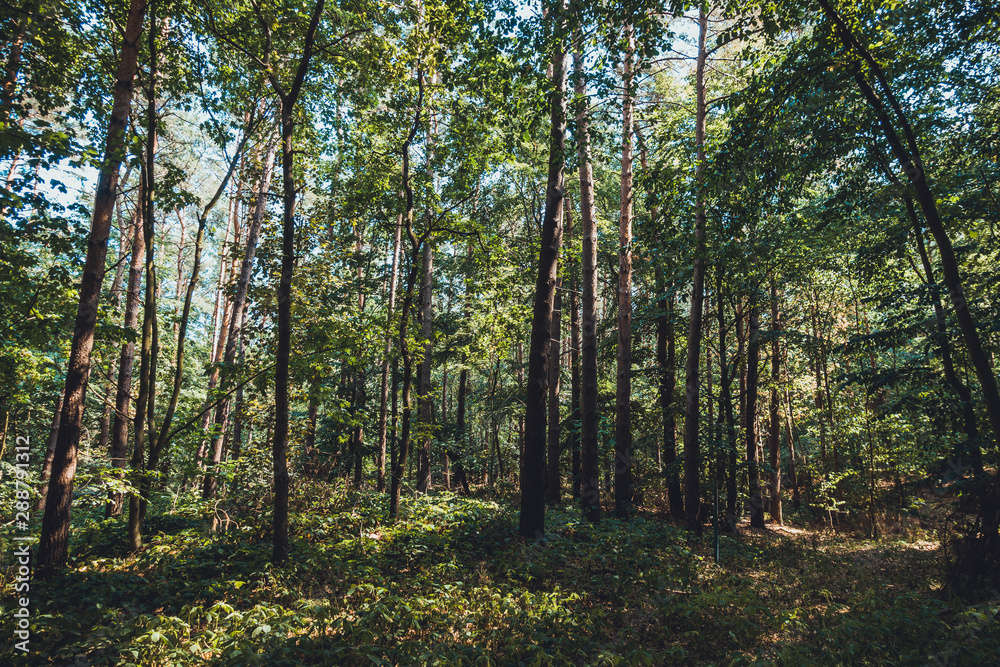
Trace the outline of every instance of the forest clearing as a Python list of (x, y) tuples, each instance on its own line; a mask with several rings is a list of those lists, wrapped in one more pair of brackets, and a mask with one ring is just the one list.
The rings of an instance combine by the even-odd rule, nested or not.
[(1, 0), (0, 22), (0, 605), (9, 624), (0, 663), (44, 665), (321, 665), (1000, 664), (1000, 243), (1000, 9), (980, 0), (685, 2), (670, 0), (245, 0)]

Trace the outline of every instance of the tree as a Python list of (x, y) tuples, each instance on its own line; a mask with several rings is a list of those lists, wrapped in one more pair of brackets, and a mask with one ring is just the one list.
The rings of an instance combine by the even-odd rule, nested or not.
[(598, 460), (598, 406), (597, 335), (595, 298), (597, 289), (597, 234), (593, 175), (591, 161), (587, 93), (581, 38), (578, 30), (574, 35), (574, 55), (575, 89), (577, 109), (576, 125), (579, 160), (581, 232), (582, 240), (582, 300), (581, 389), (580, 407), (581, 421), (581, 483), (580, 502), (585, 516), (592, 522), (600, 519), (600, 490)]
[(632, 290), (632, 213), (633, 205), (632, 128), (634, 104), (633, 97), (633, 56), (635, 49), (633, 26), (629, 22), (625, 27), (626, 43), (622, 74), (623, 84), (622, 116), (623, 120), (620, 194), (618, 294), (618, 327), (616, 389), (615, 454), (615, 491), (616, 513), (622, 519), (629, 515), (632, 498), (632, 420), (631, 412), (632, 318), (631, 294)]
[(91, 358), (108, 240), (114, 208), (120, 164), (123, 158), (126, 139), (126, 126), (131, 108), (133, 83), (137, 67), (138, 52), (137, 45), (141, 34), (146, 5), (145, 0), (131, 0), (118, 65), (113, 104), (95, 201), (86, 260), (80, 285), (80, 298), (66, 378), (64, 405), (49, 484), (38, 554), (39, 574), (45, 576), (64, 565), (67, 557), (71, 502), (85, 398), (91, 369)]
[(532, 319), (525, 404), (525, 434), (521, 481), (522, 493), (518, 533), (527, 538), (535, 538), (544, 535), (545, 452), (546, 438), (546, 399), (548, 387), (550, 356), (553, 314), (558, 268), (558, 259), (562, 238), (566, 115), (565, 108), (566, 73), (564, 64), (565, 52), (562, 43), (564, 20), (562, 9), (554, 6), (548, 9), (555, 40), (552, 53), (551, 70), (552, 89), (549, 94), (550, 118), (548, 173)]
[(702, 188), (706, 158), (705, 147), (705, 125), (707, 113), (707, 103), (705, 91), (705, 73), (707, 58), (706, 40), (708, 29), (708, 14), (702, 6), (699, 11), (698, 57), (695, 77), (696, 97), (696, 144), (697, 148), (695, 184), (697, 200), (695, 214), (695, 246), (690, 304), (690, 320), (685, 375), (685, 422), (684, 431), (685, 489), (684, 498), (686, 524), (688, 529), (700, 532), (700, 483), (699, 416), (700, 382), (699, 369), (704, 291), (704, 281), (706, 258), (705, 226), (706, 220), (704, 193)]

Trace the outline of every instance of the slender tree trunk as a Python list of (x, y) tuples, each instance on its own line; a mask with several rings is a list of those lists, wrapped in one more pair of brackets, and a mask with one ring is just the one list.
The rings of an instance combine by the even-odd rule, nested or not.
[[(179, 207), (175, 207), (174, 211), (178, 219), (179, 229), (179, 240), (177, 249), (176, 270), (176, 278), (174, 296), (175, 301), (180, 301), (181, 297), (181, 291), (183, 287), (183, 262), (184, 252), (186, 245), (186, 222), (183, 208)], [(174, 321), (172, 326), (175, 339), (175, 350), (180, 323), (178, 317), (180, 307), (175, 303), (173, 314)]]
[(125, 154), (126, 127), (131, 108), (133, 84), (137, 67), (137, 44), (141, 34), (146, 0), (131, 0), (122, 42), (103, 161), (100, 172), (86, 258), (80, 286), (80, 297), (66, 377), (64, 406), (49, 485), (38, 554), (38, 573), (43, 579), (66, 563), (73, 484), (77, 462), (77, 451), (82, 425), (86, 391), (91, 368), (91, 357), (108, 241), (117, 190), (119, 168)]
[[(469, 370), (466, 365), (468, 360), (464, 354), (462, 361), (463, 365), (459, 377), (456, 420), (458, 433), (457, 440), (461, 446), (465, 445), (468, 438), (466, 420), (467, 400), (469, 389)], [(465, 285), (465, 293), (463, 297), (463, 305), (464, 317), (467, 322), (471, 321), (472, 315), (471, 307), (473, 284), (471, 278), (466, 278)], [(470, 239), (467, 245), (467, 258), (471, 262), (473, 255), (473, 243)], [(467, 495), (469, 492), (463, 466), (461, 474), (464, 489)]]
[[(119, 361), (115, 405), (112, 428), (112, 434), (109, 457), (112, 467), (120, 471), (124, 470), (126, 462), (130, 415), (131, 388), (135, 353), (135, 344), (131, 339), (123, 344)], [(126, 302), (123, 327), (133, 332), (138, 325), (138, 318), (142, 280), (142, 262), (145, 252), (145, 236), (142, 230), (144, 225), (141, 202), (145, 197), (140, 189), (138, 198), (132, 218), (132, 238), (131, 257), (126, 292)], [(123, 508), (123, 496), (122, 492), (110, 491), (105, 513), (106, 518), (120, 515)], [(121, 478), (121, 472), (116, 472), (117, 477)]]
[[(517, 370), (516, 375), (518, 391), (518, 395), (525, 396), (525, 391), (524, 385), (525, 377), (524, 372), (525, 368), (523, 342), (519, 340), (516, 347), (515, 360)], [(518, 476), (519, 481), (523, 470), (524, 456), (525, 422), (525, 417), (523, 413), (518, 415), (517, 434), (518, 456), (518, 463), (519, 465)], [(497, 382), (499, 382), (499, 369), (497, 372)], [(499, 453), (499, 444), (497, 450)]]
[(627, 42), (623, 65), (623, 117), (620, 192), (618, 303), (618, 321), (616, 387), (615, 454), (615, 491), (616, 513), (619, 518), (628, 518), (632, 501), (632, 448), (631, 397), (632, 331), (631, 294), (632, 284), (632, 225), (633, 173), (632, 157), (633, 111), (633, 57), (635, 48), (633, 27), (628, 23), (625, 27)]
[[(400, 314), (399, 331), (399, 351), (403, 362), (402, 395), (402, 418), (398, 457), (392, 469), (389, 516), (389, 521), (394, 522), (398, 516), (399, 502), (402, 482), (408, 457), (411, 434), (412, 408), (412, 354), (410, 350), (408, 338), (409, 317), (413, 301), (413, 292), (420, 264), (421, 244), (427, 241), (425, 237), (418, 238), (413, 232), (414, 209), (413, 192), (409, 172), (410, 147), (419, 125), (423, 109), (424, 83), (422, 70), (417, 72), (418, 96), (413, 123), (409, 133), (401, 148), (402, 164), (401, 176), (405, 202), (404, 220), (411, 249), (405, 291)], [(425, 234), (430, 234), (429, 228)]]
[[(580, 497), (581, 476), (580, 425), (581, 412), (580, 407), (581, 395), (580, 354), (579, 282), (577, 276), (579, 261), (571, 250), (567, 255), (570, 279), (570, 354), (571, 384), (570, 429), (569, 435), (571, 455), (572, 496), (575, 500)], [(568, 193), (566, 199), (567, 203), (564, 222), (567, 247), (572, 248), (571, 240), (573, 236), (572, 203)]]
[(143, 230), (145, 238), (145, 291), (138, 395), (134, 429), (135, 436), (131, 465), (134, 487), (139, 490), (130, 494), (128, 523), (130, 551), (134, 552), (142, 548), (141, 531), (143, 494), (149, 491), (146, 478), (145, 451), (147, 441), (151, 446), (155, 439), (155, 411), (158, 350), (157, 293), (157, 277), (155, 263), (155, 209), (156, 191), (155, 168), (157, 145), (157, 125), (156, 92), (158, 56), (156, 50), (156, 16), (150, 7), (150, 28), (147, 32), (150, 68), (147, 86), (146, 142), (142, 176), (144, 181), (143, 194)]
[[(261, 176), (258, 186), (253, 218), (247, 233), (246, 243), (235, 294), (231, 303), (231, 314), (226, 339), (225, 349), (222, 359), (224, 366), (231, 369), (236, 359), (238, 342), (242, 334), (243, 320), (260, 230), (266, 212), (267, 200), (277, 147), (277, 142), (272, 134), (267, 146)], [(228, 420), (229, 404), (228, 399), (222, 401), (216, 406), (211, 433), (211, 465), (207, 468), (203, 484), (203, 498), (207, 500), (216, 497), (217, 481), (213, 471), (213, 467), (221, 463), (224, 449), (224, 437)], [(294, 208), (294, 192), (293, 191), (291, 203)]]
[[(133, 229), (131, 222), (127, 227), (122, 212), (122, 197), (116, 203), (116, 211), (120, 236), (118, 258), (116, 265), (115, 276), (110, 290), (111, 306), (116, 309), (120, 306), (123, 277), (125, 272), (126, 260), (130, 255), (132, 243), (131, 237)], [(109, 360), (105, 383), (105, 391), (102, 403), (102, 414), (99, 425), (100, 429), (99, 441), (97, 447), (98, 451), (103, 451), (109, 446), (112, 415), (114, 408), (113, 395), (115, 391), (115, 379), (117, 368), (117, 362), (113, 349), (109, 351)], [(126, 171), (122, 181), (127, 183), (131, 170), (130, 166)]]
[(432, 402), (431, 391), (433, 320), (434, 316), (433, 303), (433, 249), (432, 244), (429, 240), (423, 247), (420, 295), (421, 307), (421, 334), (424, 341), (423, 357), (418, 373), (418, 401), (419, 421), (424, 432), (418, 456), (418, 470), (416, 488), (418, 493), (427, 493), (431, 487), (430, 458), (430, 447), (432, 439), (430, 432), (433, 426)]
[(600, 517), (600, 491), (598, 445), (598, 395), (596, 309), (597, 279), (597, 233), (593, 174), (590, 155), (589, 117), (586, 81), (581, 38), (578, 32), (574, 35), (575, 47), (574, 58), (575, 92), (578, 99), (577, 122), (580, 179), (581, 187), (580, 209), (582, 226), (582, 325), (580, 410), (581, 418), (581, 479), (580, 498), (584, 516), (591, 521), (598, 521)]
[[(441, 404), (440, 409), (440, 418), (438, 423), (443, 427), (447, 424), (448, 416), (448, 389), (449, 385), (448, 368), (444, 367), (442, 371)], [(450, 314), (450, 307), (446, 314)]]
[(823, 347), (819, 331), (818, 318), (819, 303), (818, 290), (814, 289), (816, 295), (814, 303), (810, 305), (813, 340), (815, 348), (814, 359), (814, 369), (815, 381), (814, 402), (817, 412), (817, 417), (820, 427), (820, 457), (823, 464), (827, 466), (827, 436), (826, 423), (824, 419), (824, 396), (822, 388), (822, 375), (821, 364), (826, 362), (821, 351)]
[(771, 384), (769, 414), (770, 419), (769, 438), (769, 461), (770, 465), (769, 480), (770, 514), (772, 519), (779, 525), (783, 525), (781, 498), (780, 420), (779, 407), (780, 359), (779, 333), (780, 329), (778, 296), (776, 284), (772, 276), (771, 285)]
[(46, 451), (40, 476), (41, 489), (40, 490), (40, 496), (35, 507), (36, 512), (44, 511), (46, 505), (47, 489), (57, 445), (64, 400), (64, 396), (60, 395), (58, 399), (54, 410), (50, 428), (50, 432), (46, 447)]
[[(561, 339), (562, 277), (557, 275), (553, 304), (552, 329), (549, 344), (548, 409), (547, 417), (546, 502), (550, 504), (557, 504), (560, 499), (561, 486), (560, 469), (560, 439), (561, 433), (560, 422), (559, 397), (561, 386)], [(565, 207), (566, 200), (564, 197), (564, 219), (566, 214)]]
[[(211, 359), (212, 366), (210, 371), (204, 411), (200, 425), (200, 431), (205, 432), (212, 417), (212, 411), (207, 409), (211, 402), (211, 398), (219, 377), (219, 369), (218, 364), (222, 361), (231, 315), (230, 301), (226, 298), (225, 289), (235, 271), (235, 257), (230, 260), (225, 253), (229, 243), (230, 229), (233, 228), (233, 248), (239, 244), (240, 228), (239, 216), (240, 212), (240, 181), (238, 177), (234, 184), (234, 189), (230, 196), (229, 207), (229, 214), (223, 242), (219, 251), (219, 269), (216, 287), (216, 295), (212, 321), (213, 339)], [(196, 453), (196, 462), (200, 467), (207, 448), (207, 442), (203, 437)]]
[(703, 186), (705, 162), (705, 127), (707, 112), (705, 85), (705, 72), (707, 57), (706, 43), (708, 20), (705, 7), (699, 9), (699, 23), (698, 56), (696, 68), (696, 133), (697, 159), (695, 183), (696, 195), (695, 232), (696, 244), (693, 271), (687, 356), (686, 361), (684, 449), (685, 463), (685, 516), (687, 528), (700, 533), (701, 525), (699, 518), (700, 498), (699, 406), (700, 392), (699, 364), (701, 355), (701, 335), (706, 255), (705, 229), (706, 219)]
[(320, 377), (317, 373), (311, 380), (309, 389), (307, 409), (307, 427), (303, 447), (307, 462), (306, 469), (306, 474), (311, 475), (317, 475), (315, 463), (316, 454), (315, 450), (316, 434), (318, 420), (319, 398), (319, 387)]
[[(715, 414), (715, 398), (713, 384), (714, 377), (712, 359), (712, 345), (707, 343), (704, 347), (705, 353), (705, 364), (704, 369), (705, 387), (704, 402), (707, 413), (708, 435), (707, 442), (709, 479), (716, 481), (722, 481), (720, 475), (721, 468), (719, 454), (717, 447), (717, 432)], [(712, 337), (711, 327), (713, 318), (710, 287), (707, 287), (704, 304), (702, 335), (706, 341), (711, 341)], [(706, 285), (711, 285), (710, 273), (706, 271)]]
[(746, 408), (746, 443), (748, 478), (748, 493), (750, 508), (751, 527), (764, 528), (764, 516), (759, 484), (757, 449), (757, 424), (756, 415), (758, 384), (758, 368), (760, 343), (758, 307), (753, 296), (751, 297), (748, 332), (749, 340), (747, 359), (747, 385)]
[[(383, 361), (380, 388), (380, 405), (378, 427), (377, 474), (376, 491), (385, 492), (385, 478), (386, 450), (388, 431), (387, 425), (389, 390), (389, 374), (392, 352), (392, 339), (391, 332), (395, 303), (398, 278), (401, 237), (403, 215), (399, 214), (396, 221), (393, 244), (391, 271), (388, 290), (386, 339), (383, 352)], [(465, 406), (461, 402), (463, 396), (460, 400), (460, 409)]]
[(408, 155), (404, 159), (404, 186), (407, 192), (407, 218), (412, 250), (400, 318), (399, 341), (400, 355), (403, 361), (402, 394), (402, 418), (398, 457), (396, 464), (392, 471), (389, 518), (391, 522), (397, 518), (402, 481), (404, 477), (411, 439), (412, 419), (412, 381), (413, 371), (412, 354), (409, 347), (408, 334), (409, 317), (413, 301), (413, 292), (420, 264), (420, 242), (416, 240), (412, 233), (412, 190), (409, 185), (408, 172)]
[[(800, 508), (801, 502), (799, 484), (797, 473), (797, 466), (795, 452), (795, 441), (793, 408), (790, 390), (786, 388), (785, 397), (787, 406), (786, 411), (786, 434), (789, 452), (789, 478), (792, 485), (793, 507), (797, 512)], [(787, 373), (787, 360), (786, 362), (786, 375)]]
[[(352, 483), (355, 489), (360, 489), (363, 481), (364, 417), (367, 397), (365, 392), (363, 354), (359, 354), (359, 363), (354, 370), (354, 383), (352, 416), (355, 422), (352, 437), (352, 449), (354, 453), (354, 474)], [(359, 320), (363, 320), (365, 304), (364, 275), (362, 262), (363, 244), (363, 231), (360, 225), (355, 225), (356, 242), (355, 247), (355, 254), (358, 263), (357, 270), (359, 289), (357, 296)]]
[[(192, 269), (185, 294), (180, 316), (176, 323), (176, 339), (174, 373), (172, 391), (160, 431), (159, 438), (151, 446), (149, 454), (149, 470), (155, 470), (159, 461), (163, 457), (172, 434), (170, 430), (179, 401), (183, 380), (185, 341), (195, 290), (199, 280), (205, 232), (209, 215), (223, 195), (231, 178), (239, 163), (254, 122), (252, 116), (248, 120), (248, 124), (227, 171), (217, 190), (200, 215), (198, 220)], [(140, 516), (145, 514), (145, 502), (142, 502)], [(180, 276), (178, 276), (178, 292), (181, 284)], [(179, 251), (178, 260), (178, 268), (181, 260)], [(238, 392), (241, 398), (242, 387)]]
[(667, 292), (667, 286), (662, 266), (656, 265), (659, 297), (659, 305), (657, 319), (657, 359), (660, 373), (659, 394), (659, 404), (663, 428), (663, 446), (662, 450), (666, 472), (669, 505), (672, 516), (679, 519), (683, 517), (683, 498), (677, 466), (676, 417), (676, 353), (674, 319), (675, 315), (675, 297)]
[[(544, 535), (545, 452), (546, 438), (546, 400), (550, 359), (550, 344), (559, 255), (562, 238), (566, 117), (565, 106), (566, 76), (563, 45), (555, 44), (551, 64), (553, 89), (550, 93), (550, 125), (548, 169), (545, 210), (542, 225), (537, 278), (533, 309), (526, 393), (524, 454), (521, 478), (521, 499), (519, 533), (526, 538), (536, 538)], [(561, 7), (550, 7), (550, 17), (559, 27), (563, 23)]]
[(983, 467), (976, 415), (970, 390), (960, 378), (955, 368), (948, 335), (946, 315), (939, 295), (936, 289), (936, 280), (911, 197), (904, 193), (904, 199), (911, 221), (924, 274), (923, 279), (932, 291), (932, 305), (934, 310), (938, 345), (941, 356), (945, 378), (961, 402), (964, 430), (966, 435), (965, 452), (957, 452), (959, 459), (963, 458), (963, 454), (970, 456), (973, 470), (976, 475), (981, 476), (983, 472)]
[(725, 299), (723, 289), (723, 277), (725, 273), (725, 265), (720, 263), (716, 271), (716, 291), (718, 330), (720, 356), (719, 360), (720, 380), (720, 408), (726, 421), (726, 451), (727, 455), (726, 486), (726, 510), (727, 522), (735, 526), (738, 487), (737, 478), (737, 428), (732, 395), (732, 383), (737, 372), (739, 355), (735, 364), (730, 365), (726, 332)]

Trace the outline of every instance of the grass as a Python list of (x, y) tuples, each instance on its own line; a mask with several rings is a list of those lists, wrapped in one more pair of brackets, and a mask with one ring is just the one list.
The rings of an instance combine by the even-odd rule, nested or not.
[[(300, 490), (293, 517), (292, 562), (279, 568), (269, 564), (268, 517), (211, 536), (202, 517), (192, 512), (151, 518), (149, 544), (133, 558), (122, 558), (126, 533), (123, 521), (90, 522), (74, 532), (71, 567), (58, 579), (31, 584), (32, 635), (29, 655), (15, 654), (10, 632), (0, 650), (0, 663), (39, 665), (669, 665), (1000, 664), (1000, 603), (972, 605), (941, 593), (942, 563), (937, 543), (926, 538), (873, 541), (800, 529), (743, 531), (741, 538), (722, 537), (720, 565), (710, 562), (710, 538), (694, 538), (649, 512), (624, 522), (610, 518), (591, 526), (571, 506), (548, 511), (546, 538), (531, 543), (517, 538), (515, 510), (493, 501), (442, 494), (406, 500), (398, 523), (387, 525), (384, 496), (318, 486)], [(3, 614), (9, 619), (14, 606), (12, 545), (5, 534)]]

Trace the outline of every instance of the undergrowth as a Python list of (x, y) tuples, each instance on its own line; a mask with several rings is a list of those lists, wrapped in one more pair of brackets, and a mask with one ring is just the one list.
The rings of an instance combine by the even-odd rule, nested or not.
[[(935, 543), (877, 542), (805, 533), (751, 533), (722, 540), (720, 566), (711, 562), (708, 540), (694, 539), (653, 515), (588, 524), (574, 508), (549, 511), (546, 537), (532, 543), (517, 538), (513, 510), (492, 501), (439, 494), (405, 501), (399, 523), (387, 525), (384, 495), (318, 488), (304, 489), (293, 517), (292, 559), (285, 567), (271, 566), (267, 516), (211, 536), (200, 509), (152, 517), (147, 527), (154, 536), (136, 557), (122, 559), (127, 531), (122, 520), (90, 521), (73, 533), (71, 565), (61, 577), (31, 584), (31, 649), (26, 656), (15, 651), (10, 631), (0, 651), (2, 664), (159, 666), (232, 665), (668, 665), (1000, 664), (1000, 606), (996, 601), (972, 605), (940, 593), (941, 564)], [(16, 602), (12, 587), (15, 568), (9, 534), (3, 534), (4, 617), (10, 619)]]

